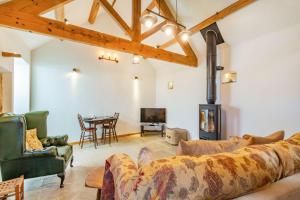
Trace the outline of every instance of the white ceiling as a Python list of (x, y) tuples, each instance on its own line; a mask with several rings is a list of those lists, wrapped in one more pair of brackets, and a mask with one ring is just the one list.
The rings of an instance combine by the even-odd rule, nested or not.
[[(275, 31), (299, 22), (300, 14), (300, 0), (290, 0), (282, 3), (282, 0), (260, 0), (225, 18), (218, 22), (219, 27), (226, 42), (230, 44), (239, 42), (256, 37), (267, 32)], [(93, 0), (75, 0), (65, 6), (65, 15), (71, 24), (80, 26), (121, 37), (127, 38), (123, 31), (113, 20), (105, 10), (101, 7), (95, 24), (92, 25), (87, 22)], [(180, 22), (189, 28), (200, 22), (231, 4), (237, 0), (178, 0), (178, 17)], [(13, 33), (22, 39), (31, 50), (37, 48), (53, 39), (53, 38), (22, 31), (12, 30)], [(117, 0), (114, 7), (130, 27), (131, 23), (131, 4), (132, 0)], [(171, 39), (160, 31), (144, 41), (144, 43), (155, 46)], [(199, 52), (200, 44), (205, 44), (200, 33), (194, 35), (191, 39), (191, 43), (197, 53)], [(172, 10), (175, 10), (175, 0), (166, 0)], [(142, 9), (144, 10), (151, 0), (142, 0)], [(174, 45), (168, 49), (178, 52), (181, 51), (178, 45)], [(45, 17), (54, 19), (54, 11), (44, 14)], [(235, 32), (234, 37), (232, 36), (231, 32)], [(1, 3), (6, 0), (0, 0)]]

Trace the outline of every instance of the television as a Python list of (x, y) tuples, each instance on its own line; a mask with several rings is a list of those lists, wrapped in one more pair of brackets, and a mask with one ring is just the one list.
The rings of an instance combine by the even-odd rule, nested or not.
[(164, 108), (141, 108), (140, 122), (143, 123), (166, 123), (166, 109)]

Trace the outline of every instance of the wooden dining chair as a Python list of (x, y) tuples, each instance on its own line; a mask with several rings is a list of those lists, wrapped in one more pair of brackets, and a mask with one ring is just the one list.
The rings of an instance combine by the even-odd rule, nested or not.
[[(88, 140), (93, 142), (96, 149), (98, 144), (97, 140), (96, 131), (97, 129), (94, 127), (92, 127), (86, 128), (82, 117), (79, 113), (78, 115), (78, 118), (81, 130), (81, 134), (79, 144), (82, 149), (83, 145), (83, 144), (85, 140), (85, 139), (89, 139)], [(86, 133), (89, 133), (87, 136)]]
[(103, 139), (104, 145), (107, 137), (108, 136), (109, 138), (109, 144), (111, 144), (111, 135), (113, 135), (113, 137), (118, 143), (118, 139), (116, 131), (116, 125), (119, 117), (119, 113), (115, 113), (112, 119), (108, 119), (106, 123), (105, 121), (104, 125), (103, 123), (102, 136)]
[(118, 139), (116, 131), (116, 127), (120, 113), (115, 113), (114, 115), (113, 130), (113, 135), (116, 141), (118, 142)]

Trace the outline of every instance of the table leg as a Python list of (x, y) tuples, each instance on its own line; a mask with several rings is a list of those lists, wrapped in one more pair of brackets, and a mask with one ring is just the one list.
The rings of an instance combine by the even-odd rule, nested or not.
[(96, 126), (97, 128), (97, 123), (94, 124), (95, 132), (95, 136), (94, 136), (97, 147), (98, 145), (98, 141), (97, 134), (97, 130)]
[(161, 128), (161, 137), (165, 136), (164, 135), (164, 125), (162, 125)]
[(141, 137), (143, 137), (144, 131), (144, 126), (143, 125), (139, 126), (141, 127)]
[(97, 194), (97, 200), (100, 200), (101, 198), (101, 189), (98, 189)]

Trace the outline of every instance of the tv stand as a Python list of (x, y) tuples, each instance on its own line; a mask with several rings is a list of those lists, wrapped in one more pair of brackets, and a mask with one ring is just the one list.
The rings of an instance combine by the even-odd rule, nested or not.
[[(165, 124), (153, 123), (149, 123), (151, 124), (141, 124), (141, 137), (143, 137), (146, 131), (147, 132), (159, 132), (161, 133), (161, 137), (165, 136), (164, 135), (165, 129)], [(160, 127), (160, 129), (158, 130), (150, 130), (146, 128), (148, 127)]]

